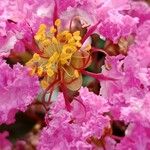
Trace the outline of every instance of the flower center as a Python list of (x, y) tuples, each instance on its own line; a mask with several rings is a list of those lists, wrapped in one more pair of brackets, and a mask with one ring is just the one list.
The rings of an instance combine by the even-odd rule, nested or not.
[[(42, 54), (39, 54), (35, 53), (32, 58), (27, 64), (28, 67), (29, 65), (32, 69), (32, 74), (37, 74), (40, 78), (44, 74), (50, 78), (59, 72), (57, 71), (63, 69), (69, 75), (70, 73), (70, 77), (74, 78), (78, 78), (79, 77), (79, 73), (77, 69), (71, 69), (69, 67), (74, 64), (81, 59), (86, 59), (87, 55), (88, 54), (83, 54), (81, 46), (82, 46), (81, 41), (80, 31), (76, 31), (72, 33), (67, 30), (61, 31), (60, 30), (61, 22), (58, 18), (55, 22), (54, 26), (53, 26), (48, 29), (45, 24), (41, 24), (37, 32), (34, 37), (35, 41), (37, 44), (41, 53)], [(88, 52), (89, 49), (90, 51), (91, 45), (86, 45), (88, 46), (84, 47), (84, 51)], [(83, 65), (82, 66), (82, 67), (87, 66), (87, 64)], [(74, 55), (74, 59), (72, 59), (73, 54)], [(68, 68), (70, 69), (66, 69), (67, 68)]]

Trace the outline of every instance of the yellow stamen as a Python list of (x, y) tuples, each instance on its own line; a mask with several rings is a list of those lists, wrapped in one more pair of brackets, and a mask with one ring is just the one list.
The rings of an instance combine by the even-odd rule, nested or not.
[(47, 88), (49, 84), (44, 80), (42, 80), (41, 83), (42, 88), (45, 89)]
[(58, 40), (54, 37), (52, 39), (52, 43), (57, 44), (58, 44)]
[(53, 25), (50, 29), (50, 33), (55, 33), (57, 31), (54, 27)]
[(80, 31), (76, 31), (72, 34), (75, 36), (80, 36)]
[(47, 74), (50, 78), (51, 77), (54, 75), (54, 71), (52, 69), (48, 68), (47, 70)]
[(55, 24), (58, 28), (61, 24), (61, 21), (62, 20), (58, 19), (55, 21)]
[(39, 54), (35, 53), (33, 56), (33, 60), (38, 61), (40, 60), (40, 58)]
[(75, 77), (78, 78), (79, 77), (79, 73), (76, 69), (74, 72)]
[(43, 68), (42, 67), (38, 67), (38, 71), (37, 72), (38, 76), (41, 76), (43, 72)]
[[(37, 32), (34, 37), (35, 41), (36, 42), (38, 46), (40, 51), (42, 51), (42, 54), (38, 55), (40, 54), (35, 53), (32, 58), (26, 65), (31, 67), (32, 69), (31, 74), (37, 74), (40, 78), (41, 76), (45, 77), (41, 80), (41, 85), (44, 89), (45, 88), (49, 85), (48, 80), (51, 79), (60, 72), (62, 71), (66, 73), (71, 79), (78, 78), (80, 77), (78, 70), (72, 68), (74, 72), (70, 72), (65, 69), (67, 66), (67, 68), (71, 67), (72, 56), (76, 53), (80, 51), (79, 49), (82, 47), (81, 40), (80, 31), (75, 31), (77, 32), (72, 33), (66, 30), (64, 31), (59, 32), (58, 27), (62, 26), (61, 25), (61, 20), (57, 19), (54, 24), (54, 26), (50, 27), (50, 30), (46, 30), (48, 29), (45, 24), (41, 24)], [(91, 48), (91, 45), (87, 45), (84, 50), (88, 52)], [(80, 57), (80, 58), (74, 56), (74, 59), (84, 59), (84, 57)]]
[(35, 75), (36, 69), (36, 67), (32, 67), (31, 70), (30, 74), (33, 75)]
[(45, 33), (46, 31), (46, 25), (45, 24), (41, 24), (38, 31), (35, 36), (34, 35), (35, 40), (39, 41), (43, 41), (46, 37)]
[(79, 36), (73, 36), (75, 40), (80, 41), (81, 39), (81, 37)]

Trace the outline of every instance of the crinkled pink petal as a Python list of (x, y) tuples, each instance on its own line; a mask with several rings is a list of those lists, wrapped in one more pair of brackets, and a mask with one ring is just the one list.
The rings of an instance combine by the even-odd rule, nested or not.
[(46, 119), (47, 126), (42, 130), (39, 142), (38, 147), (37, 149), (41, 150), (52, 149), (67, 149), (65, 150), (74, 149), (92, 149), (93, 146), (95, 147), (95, 145), (91, 145), (91, 144), (87, 142), (88, 139), (93, 136), (99, 138), (102, 136), (105, 129), (106, 128), (110, 126), (110, 118), (107, 116), (103, 115), (104, 113), (109, 111), (109, 105), (107, 104), (107, 100), (106, 100), (100, 96), (98, 96), (91, 92), (89, 92), (87, 88), (82, 88), (80, 91), (80, 95), (76, 98), (74, 99), (73, 103), (71, 103), (72, 108), (71, 112), (68, 112), (65, 107), (65, 101), (62, 94), (60, 94), (56, 102), (53, 103), (50, 110), (47, 114)]
[(146, 4), (144, 1), (140, 1), (136, 2), (131, 1), (130, 4), (131, 7), (130, 8), (128, 11), (128, 14), (133, 17), (138, 17), (139, 19), (139, 24), (143, 24), (146, 20), (150, 20), (150, 8), (147, 2)]
[(123, 15), (115, 12), (116, 13), (113, 13), (107, 18), (103, 21), (102, 21), (100, 26), (99, 29), (100, 34), (102, 35), (106, 38), (114, 42), (115, 43), (117, 42), (119, 38), (124, 37), (126, 37), (130, 35), (136, 31), (136, 26), (138, 22), (138, 18), (133, 18), (127, 15)]
[(38, 78), (36, 77), (31, 77), (29, 74), (29, 70), (21, 65), (19, 64), (14, 65), (12, 69), (6, 62), (1, 60), (0, 63), (0, 68), (1, 72), (0, 77), (0, 92), (1, 96), (0, 103), (1, 103), (0, 108), (0, 124), (5, 123), (9, 124), (14, 122), (15, 121), (14, 117), (15, 117), (16, 112), (20, 111), (24, 111), (26, 110), (28, 105), (32, 103), (34, 99), (37, 95), (39, 89), (39, 85)]

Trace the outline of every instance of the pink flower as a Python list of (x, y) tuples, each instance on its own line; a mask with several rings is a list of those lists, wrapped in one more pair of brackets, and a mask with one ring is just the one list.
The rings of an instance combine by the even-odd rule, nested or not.
[(60, 14), (64, 11), (67, 10), (68, 7), (75, 7), (76, 3), (76, 0), (65, 0), (67, 1), (56, 0), (59, 10), (57, 10), (61, 13)]
[(98, 30), (99, 34), (112, 41), (116, 44), (121, 37), (126, 37), (130, 35), (135, 32), (136, 27), (138, 23), (138, 17), (133, 17), (126, 13), (126, 11), (130, 10), (130, 1), (128, 0), (123, 1), (111, 0), (106, 0), (108, 1), (103, 1), (99, 7), (98, 7), (96, 15), (99, 20), (101, 20), (100, 26), (99, 26)]
[(1, 96), (0, 103), (1, 103), (0, 110), (0, 124), (5, 123), (9, 124), (14, 122), (15, 120), (15, 116), (16, 112), (20, 111), (24, 111), (26, 110), (28, 105), (32, 103), (34, 99), (37, 95), (39, 89), (39, 85), (37, 77), (31, 77), (29, 74), (29, 70), (24, 67), (23, 66), (18, 64), (13, 66), (13, 68), (10, 67), (6, 62), (1, 60), (0, 63), (0, 72), (1, 70), (0, 79), (0, 92)]
[(91, 92), (86, 88), (81, 88), (79, 92), (80, 93), (79, 100), (79, 101), (74, 100), (72, 103), (73, 108), (72, 112), (75, 118), (77, 118), (77, 120), (83, 122), (81, 121), (85, 121), (89, 122), (88, 121), (92, 115), (93, 113), (93, 116), (98, 114), (103, 114), (105, 112), (109, 112), (110, 107), (107, 100), (106, 99)]
[(7, 38), (6, 36), (2, 37), (0, 37), (0, 43), (1, 41), (0, 50), (0, 57), (7, 56), (9, 55), (11, 49), (13, 49), (15, 44), (16, 44), (17, 39), (16, 36), (11, 33), (8, 33)]
[(119, 0), (121, 1), (115, 0), (106, 0), (108, 1), (102, 0), (98, 8), (97, 13), (97, 18), (98, 16), (101, 20), (105, 20), (112, 12), (118, 12), (124, 10), (128, 10), (129, 8), (129, 0)]
[(75, 99), (74, 100), (72, 104), (71, 103), (72, 108), (71, 112), (68, 112), (65, 107), (65, 103), (64, 99), (62, 95), (63, 94), (59, 95), (58, 100), (52, 104), (52, 108), (51, 109), (48, 113), (46, 119), (47, 125), (42, 131), (39, 144), (38, 147), (39, 150), (54, 149), (78, 149), (92, 149), (92, 147), (97, 147), (92, 142), (91, 140), (91, 144), (86, 141), (91, 139), (91, 137), (95, 137), (99, 140), (104, 133), (105, 129), (110, 127), (110, 119), (109, 117), (104, 115), (104, 113), (109, 111), (109, 105), (107, 104), (107, 100), (106, 100), (100, 96), (98, 96), (93, 93), (88, 91), (87, 88), (82, 88), (80, 91), (80, 96)]
[(60, 110), (54, 117), (53, 115), (53, 120), (50, 122), (48, 126), (43, 129), (40, 137), (39, 142), (37, 149), (41, 150), (52, 149), (52, 150), (59, 149), (67, 149), (65, 150), (74, 149), (89, 149), (91, 148), (90, 144), (88, 144), (82, 135), (82, 131), (83, 129), (78, 124), (70, 123), (69, 122), (71, 121), (71, 117), (69, 113), (68, 112), (64, 110)]
[[(149, 56), (150, 58), (150, 46), (149, 41), (150, 38), (148, 33), (150, 28), (149, 24), (150, 22), (149, 21), (145, 21), (142, 25), (140, 25), (136, 32), (135, 41), (129, 48), (128, 55), (125, 57), (120, 58), (122, 57), (120, 55), (115, 57), (108, 57), (107, 55), (106, 61), (106, 65), (111, 67), (105, 68), (103, 68), (103, 72), (105, 76), (112, 77), (118, 79), (115, 81), (109, 82), (101, 81), (101, 93), (106, 99), (107, 97), (109, 101), (112, 105), (111, 109), (114, 116), (118, 118), (121, 117), (120, 119), (125, 121), (128, 122), (132, 121), (136, 122), (140, 122), (146, 125), (147, 127), (147, 122), (149, 126), (149, 119), (143, 114), (148, 111), (147, 110), (149, 96), (150, 90), (150, 68), (149, 70), (150, 61)], [(143, 120), (142, 122), (140, 121)]]
[(116, 150), (125, 150), (129, 149), (134, 150), (149, 150), (150, 148), (150, 128), (145, 128), (139, 124), (130, 124), (127, 129), (126, 131), (126, 135), (116, 147)]
[(12, 149), (12, 145), (8, 139), (6, 139), (8, 136), (10, 134), (6, 131), (2, 133), (0, 133), (0, 149), (3, 150), (11, 150)]
[(128, 14), (133, 17), (138, 17), (139, 19), (139, 24), (141, 24), (147, 20), (150, 20), (150, 8), (147, 2), (146, 4), (144, 1), (140, 1), (136, 2), (131, 1), (130, 4), (130, 9), (128, 10)]
[[(127, 37), (133, 33), (135, 32), (138, 21), (138, 18), (134, 18), (128, 15), (123, 15), (118, 13), (118, 12), (114, 12), (110, 14), (109, 17), (102, 21), (102, 23), (100, 25), (99, 29), (99, 33), (105, 37), (106, 38), (113, 41), (115, 43), (117, 43), (119, 38), (123, 37)], [(117, 16), (117, 20), (116, 18)]]
[(127, 106), (122, 107), (121, 110), (121, 118), (125, 120), (127, 122), (138, 122), (136, 123), (141, 122), (139, 123), (146, 127), (150, 127), (150, 119), (149, 119), (150, 117), (148, 111), (149, 113), (150, 101), (149, 103), (150, 93), (147, 94), (143, 97), (145, 98), (138, 99), (140, 98), (133, 97), (129, 98), (128, 101)]

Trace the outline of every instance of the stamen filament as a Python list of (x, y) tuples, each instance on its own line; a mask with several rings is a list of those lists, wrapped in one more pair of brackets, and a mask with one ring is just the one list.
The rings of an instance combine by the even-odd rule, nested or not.
[(95, 25), (91, 26), (87, 32), (84, 36), (82, 40), (82, 44), (85, 42), (88, 37), (90, 37), (90, 36), (96, 29), (100, 22), (99, 20)]
[(109, 77), (102, 75), (104, 74), (98, 73), (97, 74), (95, 73), (90, 72), (83, 70), (81, 70), (81, 73), (85, 75), (89, 76), (98, 80), (107, 80), (114, 81), (118, 80), (110, 77)]

